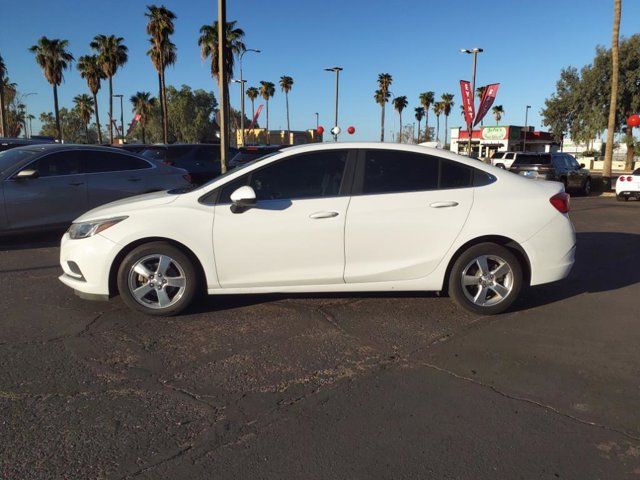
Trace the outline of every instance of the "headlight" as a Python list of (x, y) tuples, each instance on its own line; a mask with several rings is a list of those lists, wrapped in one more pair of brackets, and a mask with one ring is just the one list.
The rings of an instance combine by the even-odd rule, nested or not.
[(81, 239), (90, 237), (105, 230), (127, 218), (126, 216), (121, 217), (85, 222), (72, 224), (68, 230), (69, 236), (72, 239)]

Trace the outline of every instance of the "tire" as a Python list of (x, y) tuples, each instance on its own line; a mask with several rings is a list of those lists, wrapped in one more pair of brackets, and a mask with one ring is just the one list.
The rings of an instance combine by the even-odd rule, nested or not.
[(499, 163), (495, 165), (497, 166), (496, 167), (500, 168), (504, 170), (506, 170), (506, 168), (504, 164), (500, 163)]
[[(523, 287), (523, 279), (522, 266), (516, 256), (504, 247), (493, 243), (482, 243), (471, 247), (462, 253), (455, 261), (450, 272), (448, 285), (449, 293), (460, 306), (471, 312), (486, 315), (492, 315), (501, 313), (508, 309), (518, 297)], [(478, 295), (484, 287), (485, 300), (483, 303)], [(463, 286), (463, 277), (471, 281), (467, 286)], [(480, 265), (484, 265), (483, 257), (487, 263), (482, 270), (486, 272), (482, 275)], [(505, 273), (497, 277), (494, 272)]]
[(585, 181), (581, 190), (582, 195), (585, 196), (589, 196), (591, 192), (592, 182), (591, 183), (591, 178), (587, 178)]
[(616, 200), (620, 202), (625, 201), (626, 203), (629, 199), (629, 197), (627, 196), (620, 195), (616, 195)]
[[(166, 242), (151, 242), (137, 247), (125, 257), (118, 270), (117, 279), (118, 290), (125, 304), (132, 309), (148, 315), (159, 316), (170, 316), (177, 315), (191, 304), (199, 290), (199, 277), (198, 272), (192, 260), (181, 250)], [(138, 294), (133, 293), (137, 288)]]

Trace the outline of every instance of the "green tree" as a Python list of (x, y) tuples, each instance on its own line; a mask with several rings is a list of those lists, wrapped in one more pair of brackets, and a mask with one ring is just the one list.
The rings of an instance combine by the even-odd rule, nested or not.
[(158, 75), (159, 90), (158, 95), (160, 102), (161, 120), (163, 131), (163, 139), (164, 143), (168, 143), (168, 129), (165, 84), (165, 71), (167, 66), (175, 64), (177, 57), (176, 46), (170, 40), (170, 35), (174, 34), (175, 29), (173, 21), (177, 18), (175, 14), (164, 6), (148, 5), (144, 16), (148, 19), (146, 31), (150, 36), (151, 47), (147, 53), (151, 60)]
[(77, 111), (78, 114), (84, 125), (86, 143), (90, 143), (89, 134), (89, 124), (91, 120), (91, 117), (94, 113), (94, 105), (92, 97), (86, 94), (82, 94), (74, 97), (73, 101), (74, 103), (74, 107)]
[(267, 144), (271, 143), (270, 142), (269, 125), (269, 99), (273, 97), (275, 93), (275, 85), (271, 82), (265, 81), (261, 81), (260, 91), (260, 95), (262, 96), (266, 103), (266, 122), (267, 140)]
[[(378, 89), (374, 95), (375, 100), (381, 107), (381, 130), (380, 141), (384, 143), (385, 117), (385, 112), (386, 104), (390, 96), (390, 87), (393, 81), (392, 76), (388, 73), (380, 73), (378, 76)], [(381, 93), (378, 96), (378, 91)]]
[(42, 68), (46, 80), (53, 86), (54, 102), (54, 108), (57, 132), (55, 136), (60, 142), (62, 139), (62, 134), (58, 98), (58, 92), (57, 87), (62, 83), (64, 70), (68, 69), (70, 64), (74, 59), (73, 55), (67, 50), (69, 44), (67, 40), (55, 39), (50, 39), (44, 36), (39, 39), (37, 44), (33, 46), (29, 49), (35, 56), (37, 64)]
[(393, 102), (394, 109), (398, 112), (399, 116), (399, 120), (400, 124), (398, 134), (398, 142), (401, 142), (402, 138), (402, 131), (403, 127), (402, 118), (402, 111), (408, 106), (408, 101), (406, 96), (400, 96), (394, 98), (392, 104)]
[(289, 142), (290, 136), (290, 131), (289, 110), (288, 93), (291, 91), (294, 81), (292, 77), (288, 76), (281, 76), (279, 83), (282, 90), (285, 94), (286, 104), (287, 131), (287, 138)]
[(417, 141), (420, 142), (421, 124), (421, 122), (425, 115), (425, 108), (421, 106), (419, 107), (415, 107), (414, 112), (415, 110), (415, 117), (418, 122), (418, 130)]
[(454, 105), (454, 95), (449, 93), (445, 93), (441, 95), (442, 112), (445, 116), (445, 145), (448, 145), (448, 118), (451, 112), (451, 110)]
[(421, 105), (425, 110), (425, 134), (426, 132), (425, 140), (428, 141), (430, 140), (429, 129), (429, 111), (435, 99), (435, 93), (432, 91), (428, 91), (420, 94), (419, 99)]
[(93, 96), (93, 103), (98, 136), (98, 142), (102, 145), (102, 135), (98, 109), (97, 94), (101, 87), (101, 80), (106, 79), (106, 76), (102, 70), (97, 55), (85, 55), (78, 58), (77, 68), (82, 78), (86, 80), (89, 89)]
[(128, 49), (124, 44), (124, 38), (111, 35), (105, 35), (101, 34), (94, 37), (90, 44), (91, 48), (97, 52), (99, 63), (105, 75), (108, 79), (109, 87), (109, 132), (110, 142), (112, 145), (114, 140), (113, 133), (113, 79), (118, 69), (126, 63), (128, 59)]
[(496, 125), (498, 125), (501, 120), (503, 115), (504, 115), (504, 110), (502, 105), (497, 105), (492, 108), (492, 113), (496, 121)]
[[(129, 98), (132, 105), (132, 111), (139, 117), (138, 120), (141, 131), (141, 140), (144, 145), (146, 142), (146, 127), (148, 118), (150, 117), (156, 104), (156, 99), (152, 97), (149, 92), (138, 92)], [(168, 132), (165, 132), (165, 121), (163, 124), (163, 137), (168, 137)], [(160, 111), (161, 117), (163, 120), (167, 120), (162, 111)]]
[[(83, 121), (77, 108), (69, 109), (62, 107), (59, 112), (59, 117), (62, 131), (64, 132), (65, 141), (69, 143), (83, 143), (87, 141), (86, 136), (87, 132)], [(51, 136), (55, 135), (57, 128), (54, 115), (50, 112), (40, 114), (39, 118), (41, 123), (40, 135)], [(88, 134), (89, 136), (89, 143), (97, 143), (97, 133), (93, 128), (89, 128)]]

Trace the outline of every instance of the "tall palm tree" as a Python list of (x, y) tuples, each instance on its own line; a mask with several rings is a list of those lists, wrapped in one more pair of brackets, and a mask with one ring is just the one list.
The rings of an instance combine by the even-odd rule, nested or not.
[(504, 110), (502, 105), (497, 105), (492, 108), (492, 113), (496, 121), (496, 125), (499, 125), (499, 123), (501, 119), (504, 114)]
[(252, 108), (252, 119), (255, 118), (255, 106), (254, 104), (255, 100), (260, 94), (259, 90), (255, 87), (250, 87), (246, 89), (246, 94), (249, 99), (250, 99)]
[(436, 141), (439, 142), (439, 120), (440, 116), (443, 112), (444, 107), (443, 106), (442, 102), (435, 102), (433, 105), (433, 112), (436, 116), (437, 121), (436, 134)]
[(281, 76), (279, 83), (282, 90), (285, 94), (286, 102), (287, 128), (287, 141), (291, 140), (290, 139), (290, 132), (289, 109), (288, 95), (289, 91), (291, 91), (294, 81), (292, 77), (288, 76)]
[(425, 139), (430, 141), (429, 134), (429, 111), (435, 99), (435, 93), (432, 91), (428, 91), (420, 94), (419, 99), (421, 105), (424, 109), (425, 113)]
[(606, 139), (605, 156), (603, 168), (603, 177), (606, 188), (610, 188), (611, 182), (612, 164), (614, 141), (616, 113), (618, 102), (619, 66), (619, 36), (621, 13), (621, 6), (622, 0), (614, 0), (614, 16), (612, 32), (612, 46), (611, 50), (612, 54), (611, 63), (612, 68), (610, 101), (609, 105), (607, 135)]
[(420, 128), (421, 122), (425, 115), (425, 108), (423, 107), (417, 107), (414, 109), (415, 113), (415, 117), (418, 122), (418, 133), (417, 137), (418, 143), (420, 140)]
[(62, 83), (64, 70), (68, 69), (71, 63), (74, 59), (73, 55), (67, 50), (69, 43), (67, 40), (57, 39), (50, 39), (44, 36), (39, 39), (37, 44), (28, 49), (35, 54), (36, 61), (41, 68), (47, 81), (53, 86), (54, 102), (54, 108), (58, 141), (62, 141), (62, 135), (58, 102), (58, 94), (57, 87)]
[(6, 137), (6, 115), (5, 108), (4, 87), (5, 79), (7, 75), (7, 70), (6, 65), (1, 55), (0, 56), (0, 137)]
[(400, 143), (402, 139), (402, 111), (408, 106), (408, 101), (406, 96), (400, 96), (394, 98), (392, 102), (395, 109), (399, 114), (400, 125), (399, 126), (398, 143)]
[(90, 122), (91, 118), (94, 113), (94, 103), (93, 98), (86, 94), (82, 94), (74, 97), (73, 101), (76, 109), (84, 125), (85, 131), (86, 142), (90, 144), (89, 135), (89, 131), (88, 126)]
[(123, 66), (128, 61), (128, 49), (123, 43), (125, 38), (112, 35), (105, 35), (101, 34), (94, 37), (90, 44), (91, 48), (97, 52), (100, 65), (109, 82), (109, 125), (110, 143), (113, 144), (113, 77), (116, 73), (119, 67)]
[(152, 97), (150, 92), (137, 92), (136, 94), (130, 97), (130, 101), (133, 107), (132, 111), (139, 116), (139, 121), (141, 129), (142, 139), (142, 144), (146, 143), (146, 126), (148, 118), (156, 104), (156, 99)]
[(454, 95), (449, 93), (444, 93), (441, 97), (442, 108), (445, 116), (445, 145), (448, 144), (447, 140), (448, 130), (448, 116), (450, 115), (452, 107), (454, 106)]
[(102, 135), (98, 109), (97, 94), (101, 86), (101, 80), (106, 79), (106, 76), (101, 67), (97, 55), (85, 55), (78, 58), (77, 68), (82, 78), (86, 80), (89, 89), (93, 96), (93, 103), (99, 144), (102, 144)]
[(166, 98), (165, 69), (169, 65), (174, 64), (177, 58), (176, 47), (169, 38), (174, 32), (174, 20), (177, 18), (175, 14), (164, 6), (148, 5), (144, 16), (149, 20), (146, 27), (147, 34), (151, 36), (150, 41), (152, 45), (147, 53), (150, 57), (155, 68), (158, 74), (159, 88), (158, 98), (160, 99), (161, 120), (162, 124), (164, 143), (168, 143), (168, 124)]
[(275, 92), (275, 85), (271, 82), (265, 81), (261, 81), (260, 93), (266, 103), (266, 124), (267, 144), (271, 143), (270, 142), (269, 125), (269, 99), (274, 96)]
[(377, 91), (374, 95), (375, 100), (381, 107), (381, 132), (380, 141), (384, 142), (385, 111), (386, 104), (390, 95), (389, 89), (393, 81), (392, 76), (388, 73), (380, 73), (378, 76), (378, 90), (382, 93), (378, 96)]

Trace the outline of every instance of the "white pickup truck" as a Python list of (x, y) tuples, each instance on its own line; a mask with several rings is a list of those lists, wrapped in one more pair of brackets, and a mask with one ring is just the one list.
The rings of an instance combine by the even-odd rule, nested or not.
[(500, 168), (509, 169), (519, 153), (523, 152), (495, 152), (491, 158), (491, 164)]

